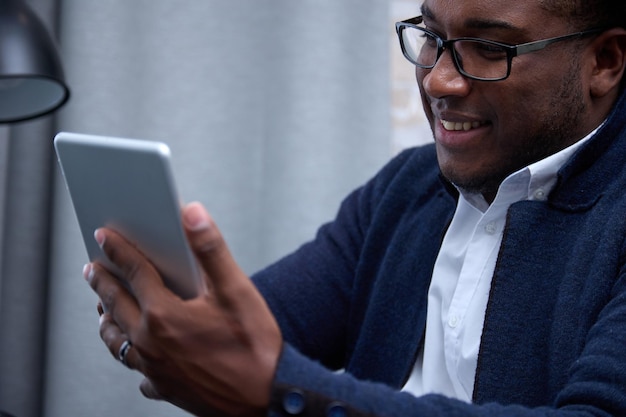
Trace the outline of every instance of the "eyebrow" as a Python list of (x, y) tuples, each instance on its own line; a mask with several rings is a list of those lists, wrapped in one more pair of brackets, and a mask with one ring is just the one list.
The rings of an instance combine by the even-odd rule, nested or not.
[[(464, 23), (464, 27), (474, 29), (504, 29), (514, 31), (525, 32), (525, 30), (514, 25), (509, 22), (500, 20), (487, 19), (483, 19), (469, 18)], [(437, 23), (438, 21), (435, 15), (431, 10), (431, 9), (424, 5), (420, 7), (421, 14), (424, 18), (433, 22)]]

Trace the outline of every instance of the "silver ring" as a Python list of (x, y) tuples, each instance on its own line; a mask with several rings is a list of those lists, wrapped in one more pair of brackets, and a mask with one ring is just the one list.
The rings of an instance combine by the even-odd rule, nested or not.
[(129, 367), (129, 366), (126, 359), (129, 351), (132, 346), (132, 344), (129, 340), (125, 340), (120, 347), (118, 353), (118, 358), (121, 363), (127, 367)]

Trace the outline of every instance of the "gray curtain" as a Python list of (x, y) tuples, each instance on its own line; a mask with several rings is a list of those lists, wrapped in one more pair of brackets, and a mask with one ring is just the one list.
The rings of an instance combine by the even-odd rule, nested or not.
[(250, 273), (310, 240), (320, 224), (332, 218), (343, 196), (374, 174), (390, 156), (390, 106), (388, 2), (377, 0), (92, 0), (32, 1), (34, 6), (57, 31), (72, 96), (68, 105), (51, 118), (0, 130), (1, 265), (0, 292), (0, 409), (21, 417), (91, 416), (174, 416), (187, 414), (167, 404), (143, 399), (137, 388), (141, 376), (125, 369), (111, 358), (97, 335), (96, 298), (80, 276), (86, 255), (69, 199), (54, 162), (50, 139), (59, 130), (167, 141), (172, 150), (174, 170), (183, 201), (199, 200), (211, 210), (241, 266)]

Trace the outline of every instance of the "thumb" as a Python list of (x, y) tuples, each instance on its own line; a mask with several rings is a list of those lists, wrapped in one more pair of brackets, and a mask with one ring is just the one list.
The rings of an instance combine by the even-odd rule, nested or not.
[(193, 202), (184, 207), (182, 211), (183, 222), (191, 246), (208, 277), (209, 287), (214, 291), (216, 296), (229, 298), (229, 294), (241, 285), (248, 285), (248, 278), (239, 267), (232, 256), (223, 237), (212, 218), (203, 206), (199, 203)]

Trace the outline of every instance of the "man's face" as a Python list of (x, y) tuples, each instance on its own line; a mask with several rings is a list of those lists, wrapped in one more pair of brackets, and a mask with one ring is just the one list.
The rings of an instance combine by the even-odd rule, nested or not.
[[(456, 185), (471, 191), (480, 192), (492, 199), (499, 184), (509, 174), (568, 146), (584, 136), (595, 127), (590, 120), (588, 95), (585, 91), (579, 57), (575, 54), (582, 41), (557, 42), (543, 50), (513, 58), (511, 74), (506, 80), (494, 82), (475, 81), (465, 78), (456, 70), (449, 51), (445, 51), (432, 70), (416, 69), (416, 76), (421, 92), (424, 108), (434, 134), (439, 164), (444, 175)], [(564, 35), (572, 32), (565, 20), (554, 17), (539, 7), (538, 1), (498, 0), (424, 0), (424, 22), (429, 29), (445, 39), (464, 37), (474, 37), (515, 44)]]

